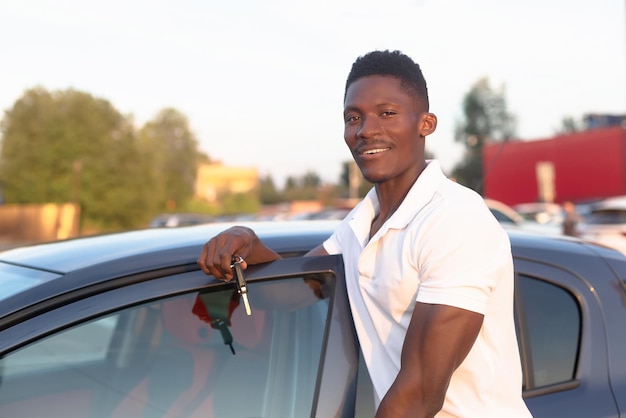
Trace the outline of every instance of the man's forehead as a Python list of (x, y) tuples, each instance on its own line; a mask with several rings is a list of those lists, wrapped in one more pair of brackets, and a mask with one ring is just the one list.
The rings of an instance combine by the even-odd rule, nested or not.
[(396, 102), (400, 96), (404, 96), (412, 100), (416, 98), (410, 93), (409, 89), (404, 85), (400, 79), (394, 76), (382, 75), (373, 75), (371, 76), (365, 76), (358, 79), (351, 83), (346, 91), (346, 95), (344, 105), (347, 107), (356, 100), (372, 100), (376, 99), (378, 101), (388, 99)]

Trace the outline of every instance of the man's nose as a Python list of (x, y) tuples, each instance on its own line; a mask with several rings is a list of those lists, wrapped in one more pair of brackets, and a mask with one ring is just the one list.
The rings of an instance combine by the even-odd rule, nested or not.
[(375, 136), (381, 133), (381, 127), (376, 118), (370, 116), (368, 117), (364, 116), (357, 132), (357, 136), (366, 138)]

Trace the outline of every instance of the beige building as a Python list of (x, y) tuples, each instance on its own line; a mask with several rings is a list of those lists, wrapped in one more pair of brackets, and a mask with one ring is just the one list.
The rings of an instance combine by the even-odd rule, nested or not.
[(259, 181), (259, 175), (256, 168), (248, 167), (244, 167), (226, 166), (220, 163), (211, 163), (207, 164), (200, 164), (197, 171), (195, 191), (197, 197), (211, 203), (216, 201), (222, 193), (251, 193), (258, 189)]

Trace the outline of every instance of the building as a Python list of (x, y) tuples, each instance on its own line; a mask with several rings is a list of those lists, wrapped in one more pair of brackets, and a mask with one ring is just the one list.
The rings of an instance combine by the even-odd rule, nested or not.
[(614, 196), (626, 195), (626, 129), (619, 125), (599, 128), (537, 140), (525, 141), (512, 141), (486, 144), (483, 149), (483, 161), (484, 193), (485, 197), (501, 201), (509, 205), (532, 202), (561, 203), (568, 200), (582, 203)]
[(233, 194), (255, 193), (258, 189), (259, 183), (259, 175), (257, 169), (252, 167), (246, 167), (226, 166), (220, 163), (211, 163), (207, 164), (200, 164), (197, 170), (195, 190), (196, 197), (211, 203), (216, 202), (220, 196), (226, 193)]

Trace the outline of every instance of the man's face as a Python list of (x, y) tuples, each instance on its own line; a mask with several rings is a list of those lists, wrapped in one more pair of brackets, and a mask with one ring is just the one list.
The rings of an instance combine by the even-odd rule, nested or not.
[(403, 89), (400, 80), (394, 77), (374, 75), (361, 78), (352, 83), (347, 90), (344, 106), (344, 138), (356, 162), (365, 178), (370, 182), (380, 184), (391, 180), (403, 184), (412, 183), (424, 167), (424, 138), (420, 136), (423, 130), (423, 119), (427, 109)]

